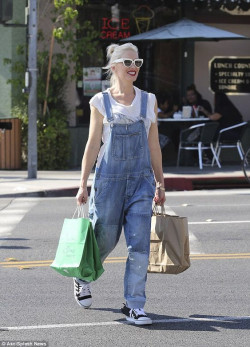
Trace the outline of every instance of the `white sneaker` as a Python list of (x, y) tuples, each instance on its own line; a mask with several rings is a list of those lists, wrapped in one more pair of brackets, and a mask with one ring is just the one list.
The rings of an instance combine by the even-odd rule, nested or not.
[(92, 305), (92, 298), (90, 288), (90, 283), (87, 283), (79, 279), (73, 278), (74, 284), (74, 295), (76, 300), (79, 305), (87, 309)]
[(124, 303), (124, 307), (121, 309), (122, 313), (126, 315), (126, 320), (133, 323), (137, 325), (151, 325), (152, 323), (152, 321), (147, 315), (142, 308), (136, 309), (132, 309), (128, 308)]

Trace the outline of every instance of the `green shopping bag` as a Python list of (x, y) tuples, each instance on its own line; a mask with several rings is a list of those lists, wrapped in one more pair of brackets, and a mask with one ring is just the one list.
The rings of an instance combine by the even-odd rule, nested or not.
[(63, 225), (55, 258), (53, 262), (50, 266), (59, 273), (65, 276), (79, 278), (89, 282), (94, 281), (104, 272), (101, 261), (98, 247), (92, 225), (90, 220), (86, 218), (73, 218), (71, 219), (65, 219)]

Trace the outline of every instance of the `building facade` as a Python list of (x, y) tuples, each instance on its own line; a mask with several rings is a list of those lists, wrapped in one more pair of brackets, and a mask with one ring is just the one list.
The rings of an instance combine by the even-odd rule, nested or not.
[[(111, 43), (121, 43), (121, 39), (127, 39), (131, 36), (174, 22), (183, 17), (215, 27), (243, 35), (250, 38), (250, 1), (246, 0), (233, 1), (229, 0), (182, 0), (178, 1), (166, 0), (136, 0), (132, 2), (121, 0), (107, 0), (103, 1), (93, 0), (85, 4), (83, 8), (79, 8), (78, 22), (90, 21), (98, 33), (98, 47), (94, 55), (85, 54), (81, 61), (83, 72), (82, 78), (75, 82), (68, 81), (66, 98), (70, 109), (69, 118), (69, 128), (72, 144), (71, 167), (79, 166), (87, 137), (89, 121), (89, 101), (93, 94), (107, 86), (106, 78), (104, 72), (101, 68), (106, 65), (106, 48)], [(243, 115), (244, 120), (250, 120), (250, 103), (248, 82), (250, 82), (246, 77), (248, 72), (244, 75), (246, 87), (243, 93), (240, 87), (242, 76), (234, 77), (236, 73), (240, 73), (244, 70), (229, 73), (221, 64), (220, 79), (211, 81), (211, 65), (215, 59), (239, 58), (238, 64), (244, 59), (245, 65), (250, 64), (250, 45), (248, 40), (204, 41), (188, 41), (186, 45), (187, 52), (185, 53), (183, 40), (149, 41), (136, 42), (141, 56), (145, 61), (136, 85), (140, 88), (156, 93), (163, 91), (170, 93), (180, 105), (187, 85), (194, 83), (201, 95), (213, 105), (214, 90), (211, 86), (212, 82), (222, 85), (234, 84), (236, 89), (232, 92), (227, 91), (230, 98)], [(5, 48), (0, 50), (0, 117), (10, 117), (14, 90), (12, 86), (6, 83), (11, 76), (9, 68), (3, 64), (3, 58), (16, 59), (15, 51), (16, 45), (26, 43), (26, 32), (25, 28), (6, 27), (0, 24), (0, 44)], [(53, 24), (50, 17), (53, 1), (38, 0), (40, 14), (39, 25), (47, 37), (48, 46)], [(26, 0), (14, 1), (13, 20), (24, 22)], [(183, 69), (183, 54), (188, 54), (189, 64)]]
[[(10, 66), (17, 62), (24, 63), (26, 58), (26, 54), (20, 55), (18, 53), (18, 48), (22, 46), (25, 51), (26, 47), (27, 29), (25, 25), (25, 14), (26, 0), (22, 0), (18, 1), (15, 1), (13, 5), (12, 20), (4, 23), (0, 23), (0, 92), (0, 118), (11, 118), (11, 112), (16, 91), (14, 86), (10, 83), (7, 82), (15, 77), (15, 72), (11, 70)], [(11, 61), (11, 64), (6, 64), (6, 61)], [(4, 2), (0, 5), (3, 6)], [(6, 6), (8, 3), (6, 0)], [(22, 62), (19, 60), (22, 59)]]

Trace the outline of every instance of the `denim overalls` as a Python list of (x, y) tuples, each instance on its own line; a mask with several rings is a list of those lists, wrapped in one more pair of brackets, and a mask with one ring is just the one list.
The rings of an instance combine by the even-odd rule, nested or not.
[(128, 124), (121, 124), (115, 123), (108, 93), (103, 93), (105, 108), (111, 132), (100, 166), (96, 169), (95, 176), (90, 196), (90, 202), (89, 215), (92, 222), (100, 252), (102, 263), (116, 245), (123, 226), (127, 245), (128, 254), (124, 279), (124, 295), (127, 307), (132, 308), (143, 308), (146, 300), (145, 291), (149, 253), (152, 206), (152, 201), (155, 191), (155, 182), (151, 164), (148, 142), (145, 126), (142, 118), (146, 118), (148, 93), (142, 91), (141, 104), (141, 120)]

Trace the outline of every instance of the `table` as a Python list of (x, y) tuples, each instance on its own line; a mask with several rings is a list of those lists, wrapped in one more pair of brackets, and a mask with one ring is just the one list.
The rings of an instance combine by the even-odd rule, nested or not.
[(193, 125), (198, 124), (204, 123), (205, 122), (210, 121), (210, 119), (206, 117), (201, 117), (197, 118), (183, 118), (179, 119), (169, 118), (158, 118), (159, 133), (169, 136), (173, 141), (176, 147), (178, 148), (180, 131), (183, 129), (188, 128)]
[(202, 123), (210, 120), (206, 117), (200, 117), (198, 118), (183, 118), (179, 119), (169, 118), (158, 118), (158, 121), (161, 122), (170, 122), (187, 123), (188, 125), (188, 126), (193, 123), (197, 123), (195, 124)]
[(188, 128), (194, 125), (199, 124), (210, 121), (210, 119), (206, 117), (200, 117), (198, 118), (183, 118), (179, 119), (169, 118), (161, 118), (163, 119), (158, 118), (158, 125), (159, 133), (168, 136), (171, 141), (171, 143), (165, 147), (162, 151), (163, 162), (167, 165), (176, 165), (177, 155), (178, 151), (180, 134), (181, 130)]

